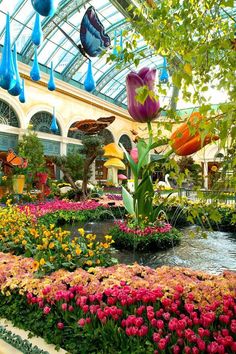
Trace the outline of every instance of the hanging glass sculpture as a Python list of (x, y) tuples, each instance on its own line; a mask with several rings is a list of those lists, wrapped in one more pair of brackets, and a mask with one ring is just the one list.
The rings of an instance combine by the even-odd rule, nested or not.
[(56, 87), (54, 79), (53, 63), (52, 61), (51, 63), (50, 76), (48, 84), (48, 90), (52, 91), (56, 90)]
[(52, 132), (52, 133), (56, 134), (57, 133), (59, 129), (57, 123), (55, 113), (55, 107), (53, 107), (53, 113), (52, 120), (51, 124), (50, 129)]
[(117, 33), (118, 32), (114, 31), (114, 42), (113, 51), (113, 55), (118, 56), (117, 45)]
[(19, 73), (18, 67), (17, 58), (16, 44), (14, 44), (13, 59), (14, 66), (16, 75), (16, 83), (14, 87), (12, 89), (8, 90), (9, 94), (11, 94), (13, 96), (18, 96), (21, 92), (22, 88), (21, 83), (21, 79)]
[(92, 63), (90, 59), (88, 62), (88, 68), (84, 83), (85, 90), (89, 92), (92, 92), (96, 87), (96, 83), (93, 76), (92, 69)]
[(32, 42), (37, 46), (40, 46), (41, 43), (43, 38), (43, 34), (41, 26), (40, 17), (40, 16), (37, 12), (36, 14), (35, 21), (33, 31), (31, 37)]
[(159, 81), (162, 83), (167, 83), (169, 79), (169, 76), (167, 68), (167, 62), (165, 56), (163, 59), (163, 66), (160, 73)]
[(10, 31), (10, 18), (8, 13), (6, 16), (6, 28), (4, 44), (2, 51), (2, 55), (0, 69), (0, 87), (1, 87), (6, 90), (12, 89), (16, 84), (16, 75), (13, 61), (12, 56), (11, 48)]
[(32, 5), (36, 12), (43, 16), (52, 16), (54, 15), (58, 5), (59, 1), (60, 0), (31, 0)]
[(30, 72), (30, 77), (35, 81), (39, 81), (40, 79), (40, 73), (37, 54), (37, 49), (35, 46), (34, 60), (32, 68)]
[(19, 96), (19, 100), (21, 103), (25, 103), (26, 102), (25, 95), (25, 86), (24, 79), (22, 79), (22, 88), (21, 92)]

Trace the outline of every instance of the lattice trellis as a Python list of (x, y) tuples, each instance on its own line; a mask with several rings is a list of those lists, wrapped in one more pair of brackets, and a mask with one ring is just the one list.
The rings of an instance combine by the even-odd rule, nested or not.
[(13, 109), (7, 102), (0, 100), (0, 124), (3, 124), (15, 127), (20, 127), (19, 122), (18, 116), (17, 115)]
[(119, 142), (120, 143), (124, 146), (127, 151), (130, 151), (132, 148), (132, 144), (131, 140), (129, 136), (125, 134), (124, 134), (120, 137)]
[(58, 132), (54, 133), (50, 130), (50, 128), (52, 121), (52, 114), (42, 111), (43, 112), (38, 112), (32, 116), (31, 121), (30, 119), (30, 124), (33, 125), (33, 130), (56, 135), (61, 135), (61, 130), (57, 120), (58, 130), (59, 128)]

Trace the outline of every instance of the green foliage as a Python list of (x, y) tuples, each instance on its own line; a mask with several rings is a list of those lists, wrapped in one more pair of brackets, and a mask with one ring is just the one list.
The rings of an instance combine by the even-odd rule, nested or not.
[(195, 163), (192, 157), (186, 156), (187, 157), (183, 157), (179, 160), (177, 162), (179, 169), (179, 173), (186, 175), (185, 180), (189, 181), (187, 182), (189, 183), (193, 183), (194, 188), (198, 187), (202, 187), (203, 183), (202, 173), (202, 169), (200, 165)]
[[(172, 225), (181, 226), (192, 224), (201, 226), (202, 229), (209, 229), (235, 232), (236, 228), (236, 213), (235, 206), (233, 205), (224, 204), (225, 200), (230, 198), (230, 196), (226, 194), (217, 195), (215, 192), (209, 192), (204, 196), (202, 192), (198, 192), (199, 201), (194, 202), (185, 198), (180, 198), (170, 197), (169, 199), (157, 197), (153, 199), (157, 206), (161, 205), (162, 210), (166, 213), (167, 219)], [(212, 198), (212, 204), (207, 203), (207, 199)], [(236, 198), (233, 194), (231, 198)]]
[(65, 161), (65, 169), (66, 167), (71, 176), (74, 181), (79, 180), (81, 180), (83, 176), (83, 172), (84, 156), (80, 154), (77, 152), (72, 152), (67, 155)]
[(135, 214), (134, 209), (134, 201), (132, 195), (128, 192), (126, 188), (122, 186), (122, 196), (124, 205), (129, 214), (133, 215)]
[[(147, 1), (137, 0), (129, 9), (131, 29), (126, 33), (128, 40), (124, 40), (123, 60), (110, 56), (107, 61), (116, 61), (119, 68), (124, 67), (130, 64), (138, 66), (150, 49), (153, 54), (165, 56), (168, 63), (168, 69), (172, 77), (172, 82), (166, 84), (167, 88), (174, 84), (174, 90), (170, 105), (174, 110), (178, 100), (178, 91), (182, 92), (180, 97), (194, 106), (199, 106), (199, 111), (205, 116), (209, 117), (208, 125), (201, 129), (202, 138), (209, 132), (216, 133), (220, 136), (221, 146), (225, 146), (230, 136), (232, 140), (228, 143), (232, 146), (236, 136), (235, 129), (236, 120), (235, 115), (236, 98), (235, 81), (236, 62), (235, 39), (235, 19), (230, 14), (235, 6), (233, 0), (228, 1), (220, 0), (202, 0), (198, 2), (186, 0), (181, 2), (165, 0), (161, 1), (155, 1), (155, 6), (147, 6)], [(211, 99), (209, 91), (212, 87), (220, 92), (225, 92), (228, 97), (227, 99), (222, 98), (223, 102), (219, 102), (219, 107), (213, 108), (210, 103)], [(167, 113), (173, 123), (179, 122), (181, 118), (170, 109)], [(144, 87), (138, 93), (138, 101), (143, 101), (148, 94), (148, 90)], [(138, 50), (141, 37), (146, 41), (147, 45), (142, 51)], [(160, 82), (157, 86), (158, 94), (163, 93), (163, 88)], [(170, 121), (162, 122), (162, 126), (166, 128), (170, 125)]]
[[(45, 172), (46, 168), (46, 162), (44, 156), (44, 150), (43, 145), (39, 138), (38, 138), (36, 133), (30, 130), (29, 130), (27, 135), (25, 134), (23, 135), (21, 140), (19, 141), (17, 150), (18, 150), (19, 155), (24, 158), (28, 160), (28, 165), (26, 170), (28, 175), (32, 175), (33, 178), (37, 172)], [(22, 171), (23, 173), (23, 169), (19, 169)]]
[(85, 210), (77, 211), (63, 210), (57, 211), (53, 213), (49, 213), (42, 216), (38, 219), (39, 223), (48, 227), (52, 224), (54, 224), (58, 226), (70, 223), (70, 224), (91, 221), (96, 221), (116, 218), (120, 218), (124, 217), (125, 212), (124, 208), (110, 207), (109, 209), (104, 207), (99, 207), (94, 210)]
[(103, 150), (102, 147), (104, 143), (104, 140), (102, 136), (94, 135), (96, 136), (89, 136), (85, 135), (82, 139), (83, 148), (82, 152), (86, 155), (86, 158), (89, 158), (91, 155), (96, 154), (96, 156), (99, 156), (103, 154)]

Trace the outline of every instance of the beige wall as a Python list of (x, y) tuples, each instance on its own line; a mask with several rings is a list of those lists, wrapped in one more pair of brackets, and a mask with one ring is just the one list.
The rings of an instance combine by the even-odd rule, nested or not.
[(2, 125), (0, 125), (0, 130), (6, 132), (13, 132), (21, 135), (26, 131), (31, 118), (36, 113), (42, 111), (52, 112), (54, 106), (56, 110), (56, 116), (62, 132), (62, 138), (52, 134), (38, 133), (38, 137), (60, 141), (63, 143), (80, 143), (75, 139), (67, 138), (69, 127), (76, 121), (86, 119), (95, 119), (108, 116), (115, 115), (117, 119), (108, 128), (112, 133), (116, 143), (122, 134), (127, 134), (131, 139), (132, 137), (130, 130), (135, 128), (136, 124), (130, 117), (127, 111), (95, 96), (66, 83), (56, 79), (57, 90), (52, 92), (47, 89), (47, 84), (49, 76), (41, 72), (41, 80), (37, 82), (32, 81), (29, 76), (30, 67), (24, 64), (20, 63), (19, 68), (21, 76), (25, 78), (25, 85), (26, 103), (23, 104), (19, 102), (18, 97), (13, 97), (4, 90), (0, 89), (0, 99), (7, 101), (13, 107), (19, 118), (20, 122), (20, 129)]

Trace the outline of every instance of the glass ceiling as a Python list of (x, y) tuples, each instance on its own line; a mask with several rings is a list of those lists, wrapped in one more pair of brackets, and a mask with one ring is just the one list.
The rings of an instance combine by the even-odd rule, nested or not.
[[(57, 13), (52, 17), (41, 17), (44, 40), (42, 44), (38, 49), (38, 58), (42, 70), (48, 72), (52, 61), (54, 66), (57, 78), (71, 83), (83, 89), (83, 84), (87, 70), (88, 62), (55, 25), (52, 21), (58, 24), (76, 43), (80, 43), (80, 36), (79, 31), (82, 18), (87, 8), (91, 5), (95, 7), (99, 17), (111, 39), (114, 44), (114, 30), (118, 33), (117, 43), (119, 43), (120, 30), (129, 29), (130, 24), (126, 22), (125, 18), (109, 0), (60, 0)], [(2, 0), (0, 7), (0, 44), (2, 47), (4, 41), (5, 19), (6, 13), (9, 12), (11, 19), (11, 41), (16, 43), (19, 58), (22, 62), (32, 65), (32, 61), (34, 53), (34, 46), (31, 40), (32, 29), (34, 24), (35, 12), (31, 4), (31, 0)], [(107, 63), (104, 55), (102, 58), (92, 58), (94, 76), (97, 83), (97, 87), (94, 93), (102, 98), (109, 100), (118, 105), (126, 107), (127, 101), (125, 85), (125, 79), (127, 74), (131, 69), (138, 70), (134, 65), (127, 64), (123, 66), (121, 70), (116, 70), (115, 64)], [(140, 39), (137, 50), (145, 49), (146, 57), (140, 62), (140, 67), (146, 66), (151, 67), (161, 68), (163, 64), (163, 58), (153, 54), (147, 47), (144, 41)], [(166, 96), (160, 98), (162, 106), (168, 106), (172, 92), (172, 86), (168, 91)], [(235, 18), (235, 13), (232, 14)]]
[[(76, 85), (83, 89), (83, 84), (87, 70), (88, 62), (55, 25), (52, 21), (56, 22), (76, 43), (80, 43), (80, 35), (79, 31), (82, 18), (87, 8), (91, 5), (95, 7), (99, 17), (111, 39), (114, 44), (114, 31), (117, 30), (117, 43), (120, 43), (120, 31), (128, 28), (129, 25), (124, 17), (109, 0), (61, 0), (59, 3), (59, 11), (52, 17), (41, 17), (42, 28), (44, 35), (44, 41), (38, 49), (38, 60), (44, 71), (48, 72), (52, 60), (58, 78)], [(35, 16), (35, 12), (31, 4), (31, 0), (3, 0), (0, 5), (0, 45), (2, 46), (4, 41), (5, 19), (6, 12), (9, 12), (11, 19), (11, 39), (12, 45), (16, 43), (19, 59), (23, 62), (32, 65), (32, 61), (34, 53), (34, 46), (31, 41), (31, 37)], [(125, 80), (127, 73), (132, 69), (139, 70), (133, 66), (128, 64), (120, 70), (115, 69), (115, 64), (107, 63), (104, 55), (102, 58), (92, 58), (93, 74), (97, 83), (97, 87), (94, 93), (102, 98), (112, 101), (117, 104), (125, 107), (127, 102), (125, 86)], [(147, 49), (147, 57), (141, 61), (140, 67), (146, 66), (160, 68), (164, 62), (162, 57), (154, 55)], [(163, 104), (167, 105), (170, 99), (172, 92), (171, 88), (166, 97), (161, 98)], [(145, 42), (140, 39), (137, 51), (146, 47)]]

